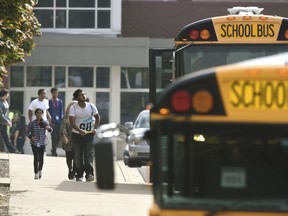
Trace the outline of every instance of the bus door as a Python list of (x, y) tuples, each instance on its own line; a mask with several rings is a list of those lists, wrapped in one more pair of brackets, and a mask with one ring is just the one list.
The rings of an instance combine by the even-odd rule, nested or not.
[(155, 103), (156, 98), (157, 94), (158, 93), (163, 89), (170, 83), (171, 83), (174, 78), (172, 67), (173, 67), (172, 61), (173, 59), (173, 49), (150, 49), (149, 52), (149, 100), (151, 103)]

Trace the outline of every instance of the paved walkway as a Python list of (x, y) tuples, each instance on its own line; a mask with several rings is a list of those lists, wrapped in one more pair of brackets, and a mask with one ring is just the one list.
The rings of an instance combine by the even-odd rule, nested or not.
[[(0, 153), (0, 158), (8, 158), (10, 166), (10, 177), (8, 180), (12, 194), (10, 198), (9, 211), (9, 216), (19, 215), (23, 216), (56, 215), (67, 216), (74, 215), (117, 216), (135, 216), (148, 215), (148, 210), (152, 203), (153, 198), (151, 194), (151, 186), (145, 183), (137, 168), (129, 168), (124, 165), (123, 161), (115, 161), (115, 173), (116, 189), (111, 191), (104, 191), (97, 188), (95, 182), (83, 182), (69, 181), (67, 177), (67, 169), (64, 157), (45, 157), (41, 180), (34, 180), (33, 165), (33, 155), (12, 154)], [(1, 179), (1, 181), (7, 181), (7, 179)]]

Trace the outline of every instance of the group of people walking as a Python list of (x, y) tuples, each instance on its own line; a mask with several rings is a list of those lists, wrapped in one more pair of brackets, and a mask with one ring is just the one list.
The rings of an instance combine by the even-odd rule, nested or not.
[[(34, 171), (34, 179), (41, 179), (44, 160), (45, 148), (47, 144), (47, 132), (51, 134), (52, 145), (51, 156), (57, 156), (57, 148), (59, 143), (61, 143), (66, 155), (66, 161), (68, 169), (68, 178), (71, 180), (76, 178), (76, 181), (82, 181), (84, 176), (87, 182), (94, 181), (93, 156), (93, 138), (100, 123), (100, 116), (95, 105), (87, 101), (87, 97), (85, 93), (82, 89), (77, 89), (73, 94), (73, 99), (64, 112), (64, 108), (63, 101), (58, 98), (58, 88), (51, 88), (52, 99), (46, 99), (46, 89), (38, 89), (38, 97), (31, 102), (28, 108), (28, 113), (29, 121), (24, 134), (29, 138), (34, 157), (33, 161)], [(5, 145), (9, 152), (16, 152), (7, 134), (7, 126), (11, 127), (12, 123), (8, 117), (9, 105), (7, 101), (9, 94), (7, 88), (0, 90), (0, 129)]]

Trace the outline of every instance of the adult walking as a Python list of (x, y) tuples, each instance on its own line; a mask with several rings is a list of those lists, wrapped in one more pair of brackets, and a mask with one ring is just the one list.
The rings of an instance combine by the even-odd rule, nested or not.
[(65, 112), (61, 125), (61, 133), (62, 147), (65, 152), (66, 159), (66, 163), (68, 168), (68, 178), (69, 180), (73, 180), (75, 176), (75, 171), (74, 153), (71, 139), (72, 127), (70, 126), (69, 119), (69, 113), (70, 107), (76, 103), (77, 101), (74, 100), (70, 103), (69, 103), (65, 111)]
[(30, 140), (31, 145), (34, 157), (33, 163), (34, 167), (34, 175), (35, 173), (34, 179), (41, 179), (42, 175), (42, 170), (44, 162), (44, 155), (46, 143), (45, 141), (46, 139), (46, 129), (48, 132), (52, 132), (53, 130), (48, 124), (46, 121), (44, 121), (42, 117), (44, 112), (41, 108), (36, 108), (35, 113), (36, 119), (29, 122), (25, 132), (26, 135)]
[(72, 132), (71, 137), (73, 146), (74, 154), (75, 165), (76, 177), (76, 181), (82, 181), (83, 175), (85, 170), (85, 175), (86, 181), (90, 182), (94, 180), (93, 157), (93, 137), (96, 132), (96, 128), (99, 126), (100, 120), (100, 116), (97, 109), (95, 105), (86, 101), (86, 95), (82, 89), (78, 89), (73, 93), (73, 97), (78, 101), (70, 107), (69, 114), (69, 120), (72, 127)]
[(46, 98), (46, 90), (44, 89), (39, 89), (38, 92), (38, 98), (34, 99), (30, 104), (28, 108), (28, 115), (30, 123), (31, 121), (36, 119), (35, 111), (38, 107), (39, 108), (43, 110), (43, 114), (42, 116), (43, 120), (50, 123), (51, 121), (51, 117), (49, 111), (48, 112), (49, 107), (49, 103), (47, 99)]
[(51, 93), (52, 97), (53, 98), (49, 99), (49, 113), (51, 116), (51, 127), (52, 127), (54, 132), (51, 135), (52, 140), (52, 144), (51, 155), (54, 156), (58, 156), (57, 151), (58, 144), (60, 140), (61, 135), (60, 132), (61, 124), (63, 117), (63, 102), (62, 100), (58, 98), (58, 88), (53, 87), (55, 88), (51, 88)]
[(4, 143), (9, 153), (14, 153), (16, 152), (16, 148), (12, 145), (10, 138), (8, 134), (8, 130), (7, 126), (11, 127), (12, 125), (12, 123), (8, 116), (9, 112), (9, 105), (7, 101), (9, 97), (9, 92), (7, 89), (3, 88), (0, 91), (0, 132), (2, 136)]

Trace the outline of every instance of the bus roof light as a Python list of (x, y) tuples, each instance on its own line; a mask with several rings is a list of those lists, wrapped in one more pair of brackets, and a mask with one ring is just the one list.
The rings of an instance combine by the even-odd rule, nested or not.
[(174, 93), (171, 98), (171, 104), (174, 111), (179, 112), (187, 112), (191, 107), (191, 100), (190, 95), (187, 91), (181, 90), (179, 90)]
[(243, 19), (246, 20), (251, 20), (253, 18), (250, 16), (243, 16)]
[(194, 29), (195, 30), (191, 30), (189, 34), (189, 37), (193, 40), (195, 40), (199, 38), (199, 31)]
[(212, 109), (213, 105), (213, 97), (210, 92), (209, 92), (205, 90), (198, 90), (194, 95), (192, 99), (192, 102), (194, 110), (199, 113), (206, 113), (210, 111)]
[(268, 17), (266, 16), (260, 16), (259, 19), (262, 20), (268, 20)]

